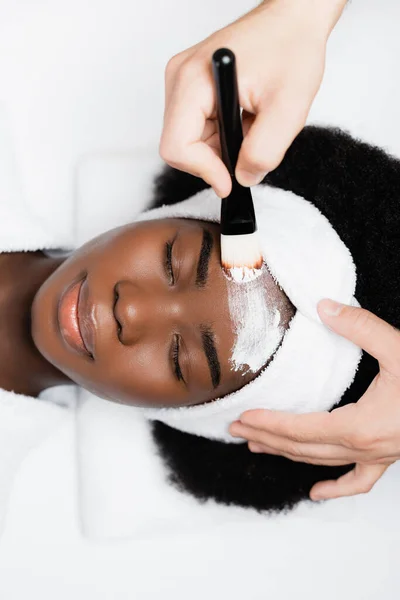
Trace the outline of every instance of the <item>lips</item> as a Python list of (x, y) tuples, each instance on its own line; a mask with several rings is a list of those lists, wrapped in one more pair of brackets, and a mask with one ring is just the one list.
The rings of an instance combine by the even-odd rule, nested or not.
[(90, 313), (87, 309), (87, 284), (85, 278), (71, 285), (63, 294), (60, 300), (58, 310), (58, 317), (60, 332), (67, 346), (75, 352), (81, 355), (88, 357), (93, 358), (94, 337), (93, 324)]

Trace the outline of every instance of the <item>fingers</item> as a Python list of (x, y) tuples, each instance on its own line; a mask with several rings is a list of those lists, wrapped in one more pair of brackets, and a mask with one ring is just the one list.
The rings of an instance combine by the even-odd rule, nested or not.
[(245, 131), (247, 129), (239, 156), (236, 171), (236, 177), (243, 186), (251, 186), (260, 183), (267, 173), (273, 170), (279, 165), (292, 141), (304, 126), (309, 109), (309, 103), (303, 107), (299, 98), (293, 101), (295, 94), (289, 89), (285, 88), (284, 92), (275, 95), (269, 103), (266, 99), (253, 120), (246, 115)]
[(349, 496), (366, 493), (370, 491), (374, 485), (387, 469), (389, 465), (383, 465), (379, 464), (367, 465), (357, 464), (354, 469), (336, 480), (320, 482), (315, 485), (311, 490), (310, 497), (313, 500), (331, 499), (345, 496)]
[[(210, 136), (213, 137), (213, 126), (210, 122), (214, 109), (214, 94), (210, 73), (195, 62), (177, 63), (167, 76), (166, 87), (166, 108), (164, 118), (164, 126), (160, 142), (159, 152), (161, 156), (167, 163), (176, 168), (200, 177), (213, 187), (219, 197), (225, 197), (229, 195), (231, 187), (231, 178), (217, 151), (215, 142), (208, 143)], [(179, 78), (175, 73), (179, 68)]]
[(341, 466), (354, 463), (354, 461), (345, 459), (337, 459), (326, 457), (322, 458), (318, 458), (306, 455), (303, 448), (300, 453), (296, 454), (295, 448), (292, 453), (288, 451), (277, 450), (271, 447), (259, 443), (249, 442), (248, 446), (250, 451), (256, 454), (260, 454), (262, 453), (275, 456), (282, 456), (294, 462), (306, 463), (316, 465), (337, 466)]
[(253, 452), (263, 452), (268, 454), (285, 456), (291, 460), (298, 462), (305, 462), (313, 464), (331, 464), (333, 460), (335, 464), (351, 464), (356, 462), (360, 453), (339, 445), (326, 443), (305, 443), (282, 437), (266, 431), (235, 423), (231, 428), (231, 433), (236, 437), (240, 437), (249, 441), (249, 449)]
[(175, 124), (173, 116), (164, 130), (159, 149), (161, 157), (169, 164), (177, 169), (185, 171), (195, 176), (200, 177), (209, 184), (221, 199), (229, 195), (231, 187), (231, 178), (217, 151), (213, 134), (203, 142), (202, 138), (208, 135), (208, 131), (203, 132), (203, 129), (198, 137), (198, 141), (195, 141), (197, 132), (195, 127), (190, 128), (184, 133), (180, 131), (180, 126)]
[(334, 444), (341, 444), (352, 421), (352, 415), (356, 409), (356, 405), (351, 404), (334, 410), (330, 413), (326, 412), (301, 414), (264, 410), (256, 410), (248, 411), (242, 414), (239, 422), (232, 424), (231, 431), (238, 433), (240, 425), (262, 431), (267, 435), (273, 435), (294, 442), (319, 444), (323, 443)]
[(339, 304), (330, 300), (322, 300), (318, 305), (318, 311), (321, 318), (329, 328), (358, 345), (378, 360), (382, 368), (395, 375), (400, 375), (400, 333), (390, 325), (375, 315), (364, 309)]
[(231, 179), (225, 166), (216, 152), (213, 144), (210, 145), (204, 142), (197, 142), (184, 146), (176, 147), (173, 152), (164, 151), (160, 146), (160, 155), (166, 162), (175, 168), (184, 171), (201, 178), (212, 187), (219, 198), (223, 198), (229, 195), (231, 188)]

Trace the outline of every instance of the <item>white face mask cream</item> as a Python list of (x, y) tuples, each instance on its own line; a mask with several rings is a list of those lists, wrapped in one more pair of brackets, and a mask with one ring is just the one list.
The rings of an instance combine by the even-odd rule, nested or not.
[(232, 351), (231, 362), (234, 371), (244, 370), (244, 374), (250, 371), (256, 373), (265, 365), (281, 343), (288, 323), (287, 315), (290, 302), (271, 276), (266, 266), (264, 265), (262, 275), (253, 281), (240, 283), (228, 282), (228, 299), (230, 314), (233, 323), (235, 335), (235, 340)]

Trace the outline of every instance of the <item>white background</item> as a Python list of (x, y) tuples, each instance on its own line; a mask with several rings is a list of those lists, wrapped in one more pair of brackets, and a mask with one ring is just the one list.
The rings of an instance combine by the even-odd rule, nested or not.
[[(6, 531), (0, 542), (0, 598), (5, 599), (125, 599), (186, 598), (313, 599), (394, 599), (399, 597), (398, 552), (400, 532), (399, 510), (400, 470), (396, 465), (368, 497), (343, 501), (334, 518), (308, 520), (306, 510), (297, 517), (266, 520), (240, 518), (190, 534), (161, 534), (124, 542), (96, 544), (82, 537), (78, 523), (73, 415), (68, 415), (61, 430), (27, 458), (19, 474), (13, 492)], [(256, 4), (242, 0), (163, 1), (109, 0), (0, 0), (0, 99), (8, 105), (26, 197), (60, 232), (75, 235), (74, 207), (77, 164), (95, 152), (147, 151), (155, 156), (162, 118), (164, 65), (170, 57)], [(309, 119), (339, 125), (400, 155), (400, 82), (398, 72), (400, 7), (396, 0), (353, 0), (330, 42), (325, 80)]]

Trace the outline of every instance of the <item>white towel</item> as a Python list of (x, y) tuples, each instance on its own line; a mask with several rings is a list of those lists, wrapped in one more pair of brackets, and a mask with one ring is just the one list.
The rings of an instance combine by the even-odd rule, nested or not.
[[(0, 532), (5, 517), (7, 502), (13, 478), (21, 462), (31, 448), (35, 446), (61, 422), (64, 410), (49, 400), (64, 403), (71, 401), (71, 393), (64, 386), (46, 391), (39, 399), (17, 394), (0, 389)], [(53, 234), (43, 226), (39, 219), (29, 211), (23, 199), (22, 183), (17, 170), (14, 150), (4, 107), (0, 106), (0, 253), (5, 252), (47, 250), (56, 249), (59, 245)]]
[(39, 399), (0, 390), (0, 533), (3, 526), (7, 509), (8, 499), (14, 477), (21, 463), (31, 449), (36, 446), (62, 422), (65, 410), (60, 406), (45, 399), (45, 397), (54, 399), (54, 393), (58, 393), (63, 402), (67, 401), (69, 391), (60, 387), (45, 395)]
[[(354, 297), (356, 281), (355, 266), (349, 251), (327, 220), (314, 205), (292, 193), (257, 185), (253, 192), (258, 225), (267, 266), (297, 310), (280, 347), (268, 367), (254, 380), (234, 393), (204, 405), (144, 410), (148, 418), (161, 421), (182, 431), (227, 442), (242, 442), (228, 434), (229, 425), (247, 409), (264, 408), (297, 412), (311, 412), (329, 409), (336, 404), (353, 380), (361, 355), (360, 348), (330, 331), (321, 323), (317, 311), (318, 301), (326, 297), (348, 304), (357, 303)], [(206, 190), (183, 202), (155, 209), (141, 215), (139, 220), (173, 217), (192, 218), (219, 222), (220, 201), (212, 190)]]
[(23, 197), (23, 184), (19, 173), (8, 119), (5, 107), (0, 103), (0, 252), (34, 251), (46, 249), (56, 249), (60, 247), (60, 243), (49, 228), (45, 228), (36, 215), (29, 211)]

